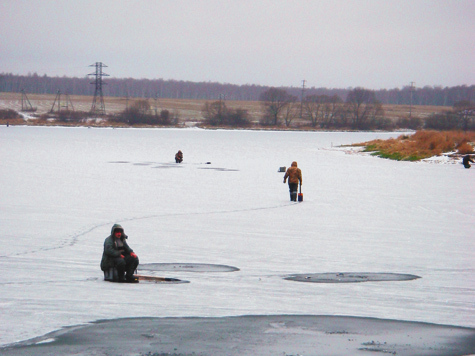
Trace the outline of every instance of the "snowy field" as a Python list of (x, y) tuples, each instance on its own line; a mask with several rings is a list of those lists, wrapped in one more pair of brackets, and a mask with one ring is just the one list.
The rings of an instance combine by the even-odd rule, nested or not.
[[(104, 129), (25, 127), (0, 127), (0, 243), (0, 346), (42, 335), (65, 326), (84, 324), (95, 320), (128, 317), (212, 316), (290, 314), (359, 316), (475, 327), (475, 188), (475, 167), (467, 170), (460, 164), (446, 164), (397, 162), (360, 154), (352, 154), (335, 146), (400, 135), (395, 133), (333, 133), (236, 131), (188, 129)], [(236, 272), (206, 272), (166, 271), (159, 275), (190, 281), (185, 284), (120, 284), (104, 282), (99, 266), (103, 243), (114, 223), (122, 224), (141, 263), (195, 263), (227, 265), (239, 268)], [(306, 283), (284, 280), (289, 274), (327, 272), (405, 273), (420, 276), (417, 280), (334, 284)], [(289, 201), (288, 189), (278, 168), (289, 165), (295, 159), (302, 170), (304, 201), (296, 204)], [(172, 158), (179, 148), (184, 152), (184, 162), (177, 166)]]

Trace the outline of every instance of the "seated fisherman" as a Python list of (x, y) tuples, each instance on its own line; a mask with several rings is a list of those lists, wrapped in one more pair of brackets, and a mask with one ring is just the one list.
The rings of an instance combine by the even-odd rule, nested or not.
[(183, 160), (183, 154), (181, 150), (180, 150), (176, 153), (175, 158), (176, 163), (181, 163)]
[(118, 274), (118, 282), (138, 283), (138, 279), (133, 275), (139, 263), (138, 257), (129, 246), (126, 241), (127, 237), (122, 226), (118, 224), (114, 224), (111, 230), (111, 235), (106, 238), (104, 242), (104, 249), (101, 262), (101, 269), (105, 271), (112, 267), (116, 267)]

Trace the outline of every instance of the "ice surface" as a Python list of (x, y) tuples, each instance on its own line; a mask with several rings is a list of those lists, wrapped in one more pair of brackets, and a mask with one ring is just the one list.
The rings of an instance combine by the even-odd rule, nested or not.
[[(62, 327), (117, 317), (206, 316), (292, 314), (363, 316), (475, 327), (475, 252), (474, 224), (475, 208), (474, 169), (464, 169), (462, 165), (397, 162), (336, 149), (338, 145), (399, 136), (395, 133), (355, 133), (236, 131), (188, 129), (106, 129), (27, 127), (0, 127), (0, 267), (0, 345), (39, 336)], [(143, 263), (197, 263), (236, 266), (238, 272), (174, 273), (163, 272), (163, 276), (188, 280), (188, 284), (119, 284), (104, 282), (99, 266), (103, 242), (114, 222), (122, 224), (129, 237), (129, 243)], [(372, 272), (415, 274), (423, 278), (410, 281), (333, 284), (298, 283), (282, 279), (290, 273)], [(295, 159), (303, 173), (303, 203), (291, 203), (278, 168), (289, 165)], [(185, 153), (182, 165), (174, 164), (174, 155), (179, 148)]]

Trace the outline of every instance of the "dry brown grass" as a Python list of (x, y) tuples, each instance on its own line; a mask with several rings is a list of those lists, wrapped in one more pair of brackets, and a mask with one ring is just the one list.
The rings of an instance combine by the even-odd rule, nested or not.
[(421, 130), (410, 136), (402, 135), (395, 139), (381, 140), (374, 140), (356, 145), (365, 147), (365, 151), (370, 152), (381, 157), (399, 160), (406, 160), (413, 161), (443, 154), (444, 153), (456, 151), (459, 154), (463, 154), (472, 153), (475, 140), (475, 132), (449, 131), (441, 131)]

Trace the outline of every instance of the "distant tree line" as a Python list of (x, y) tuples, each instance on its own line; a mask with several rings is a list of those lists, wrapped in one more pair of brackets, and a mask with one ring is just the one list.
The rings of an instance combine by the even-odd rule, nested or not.
[(293, 120), (297, 119), (314, 128), (333, 129), (344, 129), (367, 130), (378, 129), (391, 130), (396, 128), (413, 129), (460, 130), (475, 130), (475, 104), (467, 100), (458, 101), (453, 106), (452, 111), (433, 114), (424, 120), (414, 117), (402, 117), (395, 121), (386, 118), (383, 106), (374, 91), (363, 88), (355, 88), (349, 91), (345, 101), (337, 95), (308, 95), (299, 102), (297, 97), (280, 88), (271, 88), (261, 94), (260, 98), (264, 113), (259, 124), (269, 126), (275, 126), (284, 125), (290, 127)]
[[(250, 84), (240, 85), (212, 82), (197, 82), (157, 79), (109, 78), (105, 78), (105, 84), (103, 88), (104, 95), (116, 97), (131, 97), (148, 99), (159, 98), (218, 100), (224, 96), (226, 100), (249, 101), (258, 101), (263, 93), (271, 89), (271, 87)], [(468, 86), (464, 85), (451, 87), (433, 86), (427, 86), (420, 88), (415, 88), (408, 86), (401, 88), (374, 90), (374, 97), (380, 104), (454, 106), (458, 102), (465, 100), (475, 103), (475, 85)], [(0, 92), (19, 92), (23, 89), (26, 93), (41, 94), (55, 94), (59, 89), (63, 94), (76, 95), (93, 95), (95, 86), (91, 84), (93, 78), (86, 76), (82, 78), (74, 77), (52, 77), (45, 75), (41, 76), (36, 73), (25, 75), (16, 75), (9, 73), (0, 73)], [(320, 96), (324, 95), (330, 97), (339, 96), (344, 102), (354, 88), (339, 89), (310, 87), (305, 89), (303, 97)], [(295, 102), (302, 101), (302, 87), (282, 87), (290, 96), (295, 97)], [(291, 111), (288, 118), (291, 119)]]
[(381, 102), (377, 99), (374, 91), (362, 88), (356, 88), (349, 91), (345, 101), (337, 95), (307, 95), (303, 100), (299, 101), (297, 97), (280, 88), (272, 88), (262, 93), (260, 97), (264, 113), (260, 123), (269, 126), (277, 126), (285, 124), (288, 128), (295, 119), (299, 119), (314, 128), (322, 128), (326, 129), (333, 128), (372, 129), (385, 129), (390, 128), (391, 122), (384, 118), (384, 111)]

